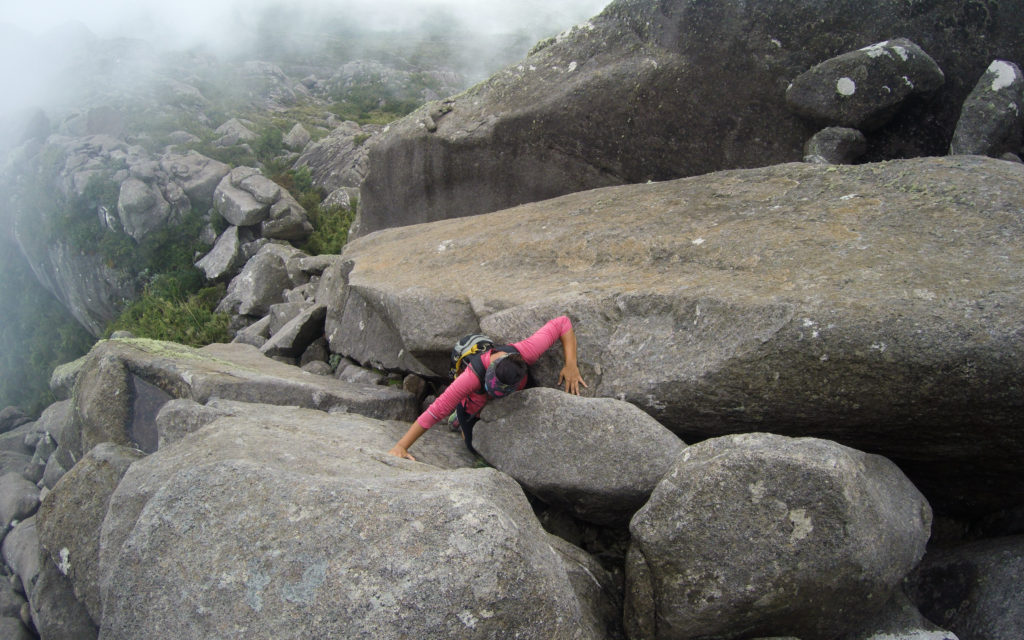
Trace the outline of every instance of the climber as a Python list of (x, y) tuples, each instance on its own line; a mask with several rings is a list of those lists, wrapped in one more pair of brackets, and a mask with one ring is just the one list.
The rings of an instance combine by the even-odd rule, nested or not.
[(558, 385), (564, 384), (565, 392), (580, 395), (580, 385), (587, 386), (580, 373), (577, 364), (577, 340), (569, 317), (561, 316), (549, 321), (534, 334), (522, 341), (505, 346), (491, 346), (481, 353), (470, 357), (477, 359), (476, 367), (469, 361), (462, 367), (455, 366), (457, 374), (453, 382), (413, 423), (407, 432), (388, 453), (415, 461), (408, 450), (417, 439), (436, 423), (454, 412), (467, 446), (472, 452), (472, 429), (482, 409), (491, 398), (499, 398), (526, 387), (528, 377), (528, 365), (535, 363), (556, 340), (561, 342), (564, 354), (564, 365), (559, 374)]

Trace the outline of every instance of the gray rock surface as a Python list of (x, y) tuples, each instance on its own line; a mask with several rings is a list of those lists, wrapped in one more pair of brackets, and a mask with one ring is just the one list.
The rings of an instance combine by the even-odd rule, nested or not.
[(354, 122), (346, 121), (333, 130), (328, 136), (308, 146), (294, 164), (297, 168), (308, 167), (314, 184), (330, 193), (342, 188), (360, 187), (367, 174), (368, 154), (374, 138), (384, 128), (378, 125), (359, 125)]
[(303, 310), (279, 329), (273, 333), (270, 339), (260, 347), (260, 352), (269, 357), (281, 356), (295, 358), (300, 357), (307, 348), (317, 339), (323, 336), (326, 311), (326, 305), (315, 305)]
[(164, 404), (157, 415), (156, 419), (159, 437), (159, 447), (164, 447), (205, 426), (216, 419), (231, 414), (227, 411), (210, 406), (201, 404), (189, 399), (173, 399)]
[(41, 560), (40, 571), (30, 602), (33, 626), (39, 634), (39, 638), (66, 638), (80, 640), (90, 640), (97, 637), (98, 629), (83, 604), (76, 598), (70, 583), (51, 561)]
[(87, 610), (87, 617), (94, 621), (100, 620), (102, 612), (99, 584), (99, 531), (106, 514), (110, 497), (122, 477), (132, 463), (144, 457), (142, 451), (107, 442), (99, 444), (86, 454), (47, 495), (36, 517), (36, 526), (40, 542), (46, 556), (44, 564), (49, 563), (68, 581), (68, 587)]
[(119, 196), (117, 205), (118, 215), (125, 232), (138, 242), (151, 232), (165, 225), (171, 212), (171, 206), (164, 198), (158, 189), (141, 180), (134, 178), (129, 178), (121, 183)]
[(391, 125), (371, 151), (368, 176), (361, 191), (359, 236), (383, 228), (488, 212), (610, 184), (637, 183), (801, 160), (803, 144), (819, 127), (792, 113), (785, 103), (786, 87), (798, 76), (822, 61), (894, 37), (908, 38), (932, 55), (947, 80), (934, 99), (908, 102), (888, 127), (873, 132), (869, 161), (945, 154), (964, 100), (992, 59), (1024, 60), (1024, 26), (1016, 18), (1022, 9), (1018, 1), (967, 5), (958, 0), (900, 3), (883, 0), (798, 1), (756, 0), (739, 3), (616, 1), (591, 20), (536, 47), (527, 57), (453, 99), (427, 105)]
[(867, 142), (865, 136), (859, 130), (846, 127), (828, 127), (812, 136), (804, 148), (804, 161), (809, 162), (829, 164), (851, 164), (865, 153), (867, 149)]
[[(392, 436), (364, 418), (264, 408), (221, 419), (132, 466), (112, 496), (101, 538), (101, 563), (104, 572), (102, 638), (133, 638), (144, 630), (173, 629), (176, 636), (244, 631), (247, 637), (281, 637), (314, 624), (325, 635), (365, 635), (369, 637), (485, 637), (513, 633), (525, 638), (603, 638), (586, 630), (577, 598), (561, 560), (537, 523), (519, 487), (508, 477), (490, 469), (450, 471), (386, 457)], [(169, 560), (181, 570), (167, 573), (158, 567)]]
[(1019, 637), (1024, 624), (1024, 608), (1019, 591), (1020, 577), (1024, 568), (1024, 536), (1010, 536), (965, 544), (958, 547), (931, 550), (910, 580), (910, 595), (928, 618), (956, 633), (960, 640), (1008, 640)]
[(239, 227), (233, 225), (228, 227), (217, 239), (213, 247), (208, 253), (195, 263), (196, 267), (202, 269), (207, 279), (213, 281), (229, 278), (235, 275), (244, 264), (246, 260), (243, 246), (247, 240), (240, 231)]
[(638, 627), (655, 629), (657, 638), (741, 637), (745, 635), (793, 635), (799, 637), (831, 637), (856, 628), (883, 607), (903, 579), (921, 560), (929, 537), (932, 513), (924, 498), (891, 461), (821, 440), (788, 438), (770, 434), (748, 434), (708, 440), (686, 449), (630, 524), (632, 552), (627, 568), (627, 580), (643, 582), (652, 598), (641, 600), (645, 590), (631, 590), (633, 617), (648, 620)]
[[(217, 210), (230, 224), (238, 226), (248, 226), (259, 224), (268, 216), (272, 199), (258, 197), (266, 179), (256, 174), (254, 169), (247, 167), (239, 167), (234, 169), (220, 181), (214, 194), (214, 203)], [(253, 181), (261, 177), (263, 181)], [(277, 196), (281, 192), (278, 187)]]
[[(1021, 219), (1014, 212), (1024, 188), (1022, 166), (972, 155), (847, 166), (792, 164), (586, 192), (473, 218), (384, 231), (349, 243), (331, 280), (343, 280), (328, 299), (326, 330), (333, 351), (360, 361), (443, 377), (452, 345), (461, 335), (481, 331), (502, 342), (523, 339), (550, 318), (568, 312), (577, 331), (581, 371), (594, 395), (631, 401), (688, 442), (723, 434), (760, 430), (833, 439), (858, 449), (882, 452), (899, 463), (935, 504), (964, 513), (983, 513), (1024, 500), (1018, 460), (1024, 449), (1016, 424), (1024, 403), (1021, 340)], [(549, 354), (535, 367), (541, 385), (554, 385), (561, 362)], [(964, 437), (984, 426), (987, 439)], [(488, 287), (477, 286), (486, 273)]]
[(581, 398), (556, 389), (533, 388), (487, 404), (473, 432), (473, 445), (490, 464), (515, 478), (526, 490), (552, 505), (563, 509), (581, 519), (607, 526), (624, 525), (647, 500), (656, 485), (686, 446), (684, 442), (644, 412), (629, 403), (609, 398)]
[(1020, 153), (1024, 131), (1024, 75), (1015, 63), (997, 59), (991, 63), (965, 101), (950, 146), (950, 154), (975, 154), (999, 157), (1006, 153)]
[(955, 633), (941, 628), (928, 620), (909, 599), (902, 589), (897, 589), (892, 599), (884, 608), (877, 617), (862, 628), (843, 636), (841, 640), (961, 640)]
[(267, 315), (253, 323), (236, 332), (232, 342), (237, 342), (251, 345), (258, 348), (263, 346), (266, 342), (270, 335), (269, 330), (272, 319), (272, 315)]
[(283, 144), (289, 149), (296, 151), (302, 151), (309, 143), (311, 139), (311, 135), (307, 129), (300, 123), (296, 123), (283, 138)]
[(914, 94), (931, 92), (941, 87), (945, 80), (942, 70), (931, 57), (916, 44), (904, 37), (880, 42), (824, 61), (796, 77), (786, 91), (786, 103), (799, 115), (824, 124), (855, 128), (867, 131), (879, 128), (887, 123), (906, 99)]
[(0, 547), (0, 553), (5, 563), (16, 575), (26, 597), (30, 600), (40, 571), (40, 546), (36, 526), (35, 517), (30, 517), (17, 523), (5, 536)]
[(23, 595), (15, 591), (14, 587), (11, 583), (10, 576), (4, 575), (4, 580), (0, 581), (0, 618), (18, 618), (22, 606), (26, 601)]
[(13, 406), (8, 406), (0, 410), (0, 433), (4, 433), (13, 429), (21, 425), (31, 421), (31, 418), (24, 413), (20, 408)]
[(245, 125), (247, 124), (237, 118), (232, 118), (218, 126), (214, 133), (219, 136), (215, 143), (218, 146), (225, 147), (232, 146), (256, 140), (259, 137)]
[(62, 241), (46, 246), (36, 244), (37, 240), (19, 234), (18, 239), (22, 252), (27, 256), (40, 283), (57, 298), (89, 333), (97, 337), (101, 336), (106, 326), (116, 318), (125, 299), (135, 299), (138, 295), (140, 288), (132, 276), (112, 268), (102, 256), (86, 254)]
[(17, 617), (0, 617), (0, 637), (4, 637), (8, 640), (35, 640), (35, 636), (27, 629)]
[(231, 280), (225, 297), (218, 306), (217, 311), (253, 316), (262, 316), (268, 313), (271, 306), (283, 301), (283, 292), (293, 286), (286, 263), (279, 255), (264, 250), (267, 245), (248, 261), (239, 274)]
[(73, 361), (57, 366), (51, 375), (49, 383), (50, 388), (56, 398), (60, 400), (65, 400), (70, 398), (80, 369), (85, 360), (85, 355)]
[(190, 151), (184, 154), (172, 153), (167, 154), (160, 159), (162, 168), (178, 183), (187, 195), (194, 206), (208, 208), (212, 206), (216, 187), (231, 169), (229, 165), (207, 157), (194, 151)]
[(0, 530), (7, 530), (12, 524), (25, 519), (35, 514), (39, 504), (39, 488), (34, 484), (28, 481), (18, 472), (9, 472), (0, 476)]
[[(80, 383), (75, 401), (77, 437), (90, 446), (71, 450), (84, 452), (101, 442), (113, 442), (133, 447), (131, 433), (150, 433), (154, 444), (159, 442), (158, 416), (164, 402), (177, 398), (191, 399), (203, 405), (215, 398), (310, 408), (337, 413), (351, 411), (387, 420), (411, 421), (418, 415), (415, 397), (401, 389), (363, 385), (354, 385), (306, 373), (298, 368), (270, 360), (249, 344), (217, 344), (195, 349), (172, 343), (140, 339), (105, 340), (94, 347), (90, 356), (97, 364), (97, 369), (85, 376), (96, 380), (96, 385)], [(163, 401), (146, 406), (139, 402), (138, 391), (144, 384), (162, 394)], [(109, 394), (109, 385), (125, 378), (135, 386), (116, 395)]]
[(265, 238), (300, 243), (305, 241), (313, 232), (313, 227), (309, 220), (306, 210), (287, 192), (283, 192), (271, 207), (268, 218), (260, 223), (260, 234)]
[(61, 400), (53, 403), (44, 409), (36, 423), (35, 430), (49, 434), (59, 446), (64, 440), (64, 434), (70, 426), (72, 422), (72, 413), (71, 415), (72, 403), (70, 400)]
[(105, 442), (112, 442), (126, 446), (138, 446), (131, 439), (129, 429), (135, 424), (133, 407), (131, 371), (125, 366), (125, 362), (111, 347), (112, 343), (99, 343), (89, 352), (90, 361), (84, 365), (76, 384), (72, 414), (72, 426), (66, 432), (64, 447), (71, 456), (71, 464), (65, 464), (64, 468), (69, 469), (96, 445)]

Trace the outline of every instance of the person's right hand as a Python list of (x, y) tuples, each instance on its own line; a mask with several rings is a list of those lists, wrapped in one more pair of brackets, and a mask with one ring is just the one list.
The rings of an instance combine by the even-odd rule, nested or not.
[(580, 395), (580, 384), (584, 387), (588, 386), (583, 379), (577, 366), (573, 364), (566, 364), (562, 369), (559, 375), (558, 384), (561, 385), (564, 383), (564, 388), (566, 392), (576, 395)]
[(406, 448), (396, 444), (388, 453), (394, 456), (411, 460), (415, 461), (415, 457), (414, 457), (408, 452)]

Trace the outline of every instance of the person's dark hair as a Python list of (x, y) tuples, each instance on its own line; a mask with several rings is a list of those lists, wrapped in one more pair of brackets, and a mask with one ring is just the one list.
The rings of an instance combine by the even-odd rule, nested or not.
[(514, 385), (524, 378), (528, 373), (527, 365), (523, 357), (517, 353), (509, 353), (496, 364), (495, 369), (495, 375), (501, 383), (508, 385)]

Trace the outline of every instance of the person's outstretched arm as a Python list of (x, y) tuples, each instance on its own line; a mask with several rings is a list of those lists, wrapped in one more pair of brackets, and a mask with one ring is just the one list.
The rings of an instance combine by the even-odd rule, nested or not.
[(587, 387), (578, 369), (577, 360), (577, 340), (570, 319), (563, 315), (548, 321), (545, 325), (528, 338), (513, 344), (519, 351), (529, 365), (533, 365), (556, 340), (561, 341), (565, 360), (563, 368), (559, 375), (558, 384), (565, 382), (565, 391), (579, 395), (581, 385)]
[(408, 459), (415, 460), (408, 450), (425, 432), (439, 421), (452, 413), (460, 402), (472, 393), (477, 392), (480, 387), (480, 381), (468, 366), (456, 379), (413, 423), (407, 432), (388, 453)]
[(567, 331), (563, 332), (559, 338), (562, 344), (564, 353), (565, 363), (559, 374), (558, 385), (565, 383), (565, 391), (576, 395), (580, 394), (580, 385), (587, 388), (587, 385), (583, 379), (577, 365), (577, 341), (573, 328), (570, 326)]
[(427, 430), (420, 426), (417, 422), (413, 422), (406, 434), (393, 446), (388, 454), (415, 461), (415, 457), (410, 454), (408, 450), (416, 440), (418, 440)]

